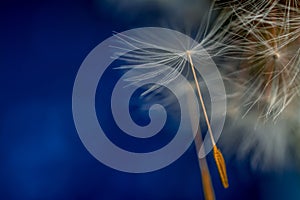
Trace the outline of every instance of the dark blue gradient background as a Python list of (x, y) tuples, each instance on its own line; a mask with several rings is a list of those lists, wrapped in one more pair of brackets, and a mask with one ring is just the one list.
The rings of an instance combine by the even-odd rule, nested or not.
[[(1, 1), (0, 6), (0, 85), (1, 91), (0, 110), (0, 199), (24, 200), (31, 199), (120, 199), (203, 199), (200, 175), (194, 147), (193, 145), (182, 157), (171, 165), (161, 170), (145, 174), (130, 174), (116, 171), (105, 166), (92, 157), (87, 151), (78, 137), (72, 118), (71, 101), (72, 89), (77, 71), (86, 55), (98, 44), (111, 35), (113, 30), (119, 32), (132, 28), (146, 26), (158, 26), (163, 13), (156, 4), (150, 4), (137, 11), (125, 12), (115, 12), (116, 8), (112, 5), (107, 5), (98, 1), (53, 1)], [(230, 187), (226, 190), (222, 188), (212, 157), (208, 155), (208, 161), (211, 171), (217, 199), (299, 199), (299, 176), (294, 172), (272, 173), (264, 174), (251, 171), (246, 160), (242, 163), (227, 159)], [(135, 16), (132, 12), (139, 12)]]

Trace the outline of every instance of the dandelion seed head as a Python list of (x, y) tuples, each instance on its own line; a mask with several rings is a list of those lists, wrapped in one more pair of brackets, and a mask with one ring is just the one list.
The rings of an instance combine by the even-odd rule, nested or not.
[(245, 116), (250, 110), (254, 109), (259, 112), (259, 118), (276, 120), (294, 98), (297, 98), (300, 91), (300, 81), (298, 76), (300, 63), (300, 11), (295, 1), (272, 1), (260, 0), (256, 2), (248, 1), (244, 5), (240, 2), (232, 1), (226, 5), (233, 10), (236, 19), (232, 23), (229, 32), (238, 38), (236, 44), (231, 46), (238, 55), (234, 58), (240, 60), (238, 67), (228, 74), (230, 80), (239, 85), (237, 88), (244, 106)]
[(299, 108), (300, 78), (299, 74), (300, 66), (300, 18), (299, 1), (289, 0), (276, 0), (272, 1), (268, 0), (252, 0), (242, 1), (235, 0), (224, 3), (220, 0), (218, 5), (233, 10), (233, 16), (228, 32), (234, 39), (231, 46), (233, 54), (228, 59), (226, 63), (221, 66), (224, 68), (224, 78), (229, 92), (228, 97), (229, 106), (228, 113), (230, 124), (224, 128), (221, 143), (224, 148), (225, 153), (233, 155), (238, 159), (246, 158), (250, 160), (250, 164), (253, 169), (264, 170), (273, 170), (285, 168), (295, 164), (294, 155), (299, 154), (298, 150), (298, 144), (294, 141), (299, 139)]

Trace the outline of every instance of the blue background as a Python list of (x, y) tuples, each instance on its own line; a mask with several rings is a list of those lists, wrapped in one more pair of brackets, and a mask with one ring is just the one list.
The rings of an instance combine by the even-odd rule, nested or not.
[[(72, 89), (76, 74), (83, 60), (93, 48), (108, 37), (112, 35), (112, 31), (120, 32), (132, 28), (146, 26), (159, 26), (159, 20), (163, 17), (163, 13), (156, 4), (150, 4), (139, 11), (138, 16), (131, 13), (116, 12), (113, 5), (89, 0), (66, 1), (9, 1), (0, 3), (0, 86), (1, 90), (0, 111), (0, 199), (203, 199), (200, 174), (194, 146), (189, 149), (181, 158), (169, 166), (158, 171), (144, 174), (130, 174), (116, 171), (105, 166), (92, 157), (85, 148), (78, 137), (72, 118), (71, 101)], [(249, 166), (247, 160), (243, 162), (237, 162), (226, 157), (230, 186), (227, 190), (223, 189), (211, 156), (209, 154), (208, 162), (212, 175), (217, 199), (296, 199), (300, 197), (299, 190), (300, 183), (298, 174), (292, 171), (263, 173), (252, 171)], [(115, 76), (112, 71), (107, 76)], [(107, 82), (108, 89), (112, 83)]]

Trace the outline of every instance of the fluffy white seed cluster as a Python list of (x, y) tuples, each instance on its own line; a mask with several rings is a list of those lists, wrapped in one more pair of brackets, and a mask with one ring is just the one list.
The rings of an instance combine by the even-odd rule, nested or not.
[(235, 49), (236, 55), (232, 57), (239, 61), (239, 65), (231, 68), (226, 77), (238, 86), (236, 91), (240, 97), (241, 103), (245, 114), (254, 109), (258, 112), (260, 120), (276, 120), (278, 117), (292, 101), (294, 98), (299, 96), (300, 86), (300, 78), (299, 74), (300, 62), (300, 10), (298, 6), (298, 1), (290, 0), (286, 1), (254, 0), (248, 1), (235, 1), (227, 2), (227, 6), (233, 10), (235, 20), (231, 20), (231, 26), (229, 34), (237, 38), (236, 43), (231, 46)]
[[(240, 158), (250, 158), (250, 162), (253, 168), (268, 170), (281, 169), (296, 163), (296, 159), (299, 154), (297, 144), (299, 140), (300, 132), (299, 126), (300, 120), (299, 103), (300, 81), (299, 71), (300, 67), (300, 5), (298, 0), (253, 0), (241, 1), (233, 0), (225, 3), (219, 2), (219, 7), (226, 7), (234, 12), (228, 34), (235, 38), (231, 46), (233, 54), (231, 56), (227, 65), (222, 65), (226, 68), (224, 78), (229, 86), (231, 94), (228, 96), (230, 102), (228, 115), (232, 117), (230, 122), (224, 131), (223, 138), (223, 145), (226, 150), (225, 152), (230, 152)], [(234, 145), (235, 149), (230, 148)]]

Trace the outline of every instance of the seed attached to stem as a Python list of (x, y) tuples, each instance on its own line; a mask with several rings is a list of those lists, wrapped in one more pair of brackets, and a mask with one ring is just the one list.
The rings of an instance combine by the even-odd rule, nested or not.
[[(195, 83), (197, 89), (198, 95), (204, 115), (205, 119), (208, 129), (213, 147), (214, 160), (215, 160), (218, 170), (221, 181), (224, 188), (228, 188), (229, 187), (227, 175), (226, 166), (225, 161), (221, 152), (217, 147), (213, 135), (210, 123), (208, 117), (206, 109), (203, 98), (202, 96), (200, 87), (198, 81), (194, 65), (192, 60), (191, 53), (190, 51), (187, 51), (187, 57), (191, 67)], [(206, 177), (201, 177), (204, 178)]]

